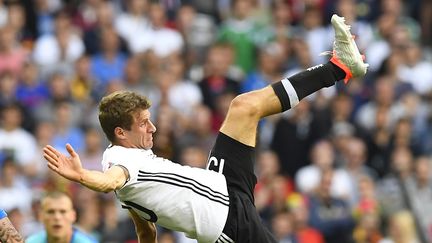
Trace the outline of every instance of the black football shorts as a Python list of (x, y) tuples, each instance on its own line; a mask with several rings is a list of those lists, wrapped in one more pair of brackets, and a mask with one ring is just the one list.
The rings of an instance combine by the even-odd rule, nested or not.
[(211, 152), (208, 160), (207, 169), (216, 171), (225, 175), (227, 183), (230, 202), (228, 218), (223, 231), (223, 235), (219, 238), (217, 242), (230, 243), (270, 243), (277, 242), (266, 227), (262, 223), (254, 204), (254, 198), (253, 194), (257, 179), (254, 173), (254, 168), (256, 153), (255, 148), (244, 144), (222, 133), (219, 133), (214, 146)]

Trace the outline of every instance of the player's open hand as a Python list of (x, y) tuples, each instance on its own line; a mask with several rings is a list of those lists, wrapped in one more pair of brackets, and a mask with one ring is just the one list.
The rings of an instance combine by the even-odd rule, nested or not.
[(83, 169), (78, 155), (70, 144), (66, 144), (66, 148), (70, 156), (67, 156), (61, 153), (53, 147), (49, 145), (45, 146), (43, 150), (43, 155), (47, 162), (47, 166), (52, 170), (62, 176), (70, 180), (74, 181), (79, 182), (81, 177), (81, 173)]

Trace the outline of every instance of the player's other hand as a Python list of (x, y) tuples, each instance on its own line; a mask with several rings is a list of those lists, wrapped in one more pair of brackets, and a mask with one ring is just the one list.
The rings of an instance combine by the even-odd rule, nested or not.
[(62, 176), (70, 180), (74, 181), (79, 182), (83, 169), (78, 155), (70, 144), (66, 144), (66, 148), (69, 154), (69, 157), (63, 154), (50, 145), (45, 146), (43, 150), (43, 155), (47, 162), (47, 166), (52, 170)]

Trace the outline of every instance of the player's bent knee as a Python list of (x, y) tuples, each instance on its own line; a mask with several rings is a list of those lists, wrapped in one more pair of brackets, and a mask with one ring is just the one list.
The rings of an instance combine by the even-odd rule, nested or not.
[(233, 115), (236, 117), (245, 117), (250, 118), (259, 117), (259, 103), (254, 99), (253, 94), (249, 93), (245, 93), (247, 94), (242, 94), (237, 96), (232, 100), (228, 113), (229, 115)]

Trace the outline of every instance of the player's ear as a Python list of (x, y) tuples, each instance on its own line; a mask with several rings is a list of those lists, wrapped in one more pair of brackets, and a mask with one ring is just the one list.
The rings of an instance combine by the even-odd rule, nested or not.
[(72, 210), (71, 215), (71, 219), (72, 223), (75, 223), (77, 219), (77, 214), (75, 210)]
[(43, 211), (42, 213), (43, 210), (42, 205), (39, 210), (36, 211), (38, 211), (37, 214), (37, 218), (39, 221), (40, 222), (44, 222)]
[(121, 140), (126, 139), (125, 132), (125, 130), (124, 129), (120, 127), (116, 127), (114, 130), (114, 134), (116, 138), (117, 139)]

